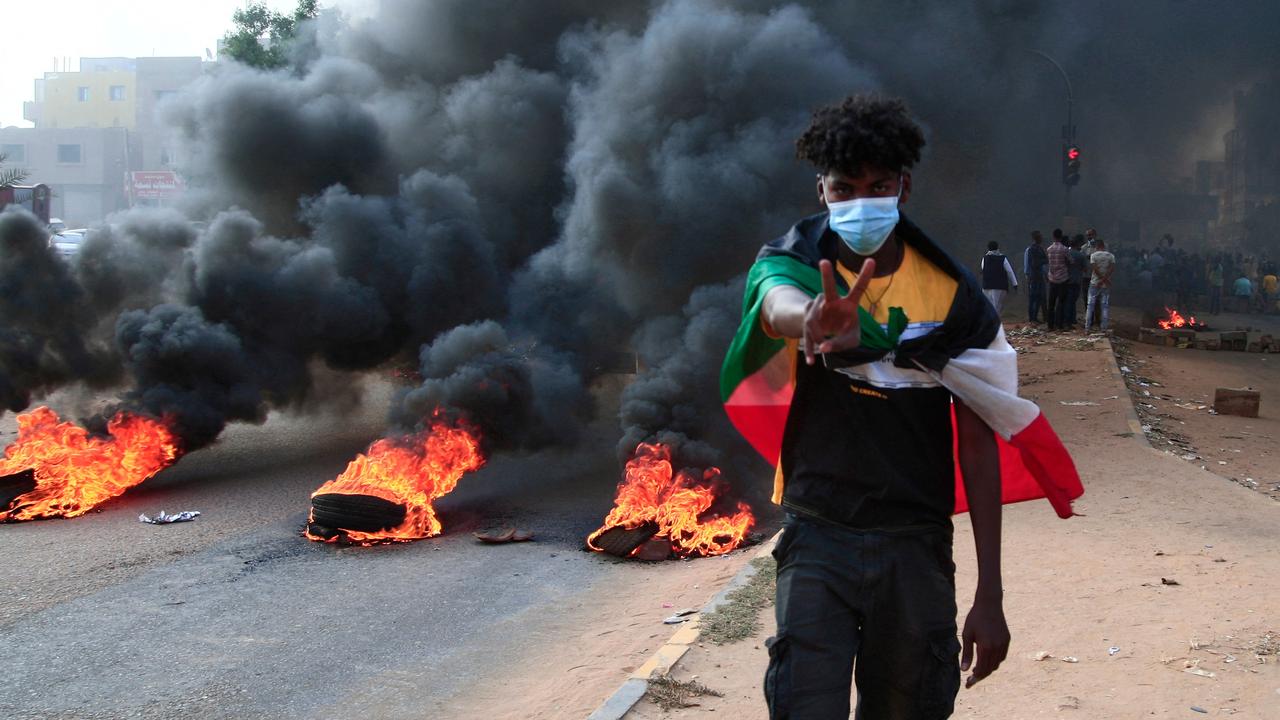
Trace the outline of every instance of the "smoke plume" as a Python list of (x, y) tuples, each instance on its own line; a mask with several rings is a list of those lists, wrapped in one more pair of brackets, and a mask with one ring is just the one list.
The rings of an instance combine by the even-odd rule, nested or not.
[(909, 209), (914, 220), (964, 259), (995, 238), (1015, 243), (1028, 229), (1059, 224), (1063, 189), (1056, 175), (1066, 90), (1054, 67), (1028, 50), (1049, 53), (1071, 73), (1085, 178), (1076, 195), (1077, 213), (1100, 228), (1127, 216), (1123, 193), (1162, 191), (1197, 158), (1179, 157), (1189, 137), (1216, 137), (1232, 91), (1260, 79), (1280, 58), (1269, 31), (1280, 17), (1272, 3), (1085, 2), (1058, 6), (1019, 0), (976, 0), (927, 6), (894, 2), (659, 0), (647, 3), (493, 0), (382, 0), (369, 15), (351, 19), (331, 10), (303, 30), (290, 69), (266, 73), (227, 63), (160, 107), (190, 189), (183, 211), (135, 210), (109, 218), (70, 265), (53, 256), (36, 222), (20, 211), (0, 214), (0, 400), (13, 412), (64, 384), (120, 385), (120, 406), (172, 419), (189, 451), (215, 440), (228, 422), (260, 422), (272, 408), (323, 408), (333, 373), (359, 373), (414, 361), (423, 381), (399, 395), (388, 413), (393, 430), (418, 428), (439, 406), (472, 420), (494, 450), (526, 450), (571, 442), (594, 411), (588, 390), (621, 350), (638, 353), (643, 370), (622, 396), (619, 454), (650, 438), (670, 440), (690, 465), (730, 462), (751, 471), (751, 454), (728, 428), (718, 403), (715, 378), (740, 311), (742, 276), (761, 244), (815, 210), (812, 170), (794, 161), (792, 145), (815, 107), (872, 89), (905, 97), (930, 137)]

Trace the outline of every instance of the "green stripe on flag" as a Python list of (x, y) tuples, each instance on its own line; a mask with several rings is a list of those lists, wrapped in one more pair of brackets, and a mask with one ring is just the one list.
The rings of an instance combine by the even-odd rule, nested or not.
[[(749, 270), (743, 308), (743, 319), (726, 355), (721, 371), (720, 390), (723, 402), (727, 402), (734, 390), (743, 380), (764, 367), (773, 356), (786, 346), (782, 338), (771, 338), (764, 332), (760, 319), (763, 300), (769, 290), (782, 285), (794, 286), (815, 297), (821, 290), (821, 276), (818, 269), (789, 256), (779, 255), (758, 259)], [(863, 308), (859, 308), (862, 346), (873, 349), (888, 351), (896, 347), (899, 336), (907, 324), (907, 319), (901, 308), (891, 308), (889, 312), (889, 327), (887, 331)]]

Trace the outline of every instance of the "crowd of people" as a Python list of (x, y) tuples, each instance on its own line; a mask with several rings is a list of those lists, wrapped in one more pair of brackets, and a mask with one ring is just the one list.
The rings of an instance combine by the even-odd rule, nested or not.
[[(1091, 227), (1085, 233), (1069, 236), (1060, 229), (1053, 230), (1053, 241), (1045, 247), (1040, 231), (1032, 231), (1030, 243), (1022, 254), (1023, 283), (1028, 296), (1028, 318), (1031, 323), (1043, 323), (1051, 330), (1073, 330), (1081, 326), (1086, 333), (1096, 330), (1104, 331), (1108, 328), (1110, 299), (1115, 274), (1118, 266), (1116, 256), (1108, 250), (1105, 243)], [(998, 242), (992, 241), (982, 259), (981, 270), (984, 293), (1000, 313), (1009, 292), (1016, 292), (1019, 285), (1010, 260), (999, 251)]]
[(1179, 311), (1218, 314), (1225, 308), (1230, 312), (1247, 313), (1280, 313), (1280, 283), (1277, 279), (1277, 264), (1265, 255), (1259, 257), (1238, 252), (1189, 253), (1175, 247), (1173, 238), (1166, 234), (1157, 246), (1149, 250), (1130, 249), (1123, 257), (1124, 264), (1133, 267), (1133, 287), (1140, 292), (1154, 292), (1171, 296)]
[(1047, 246), (1039, 230), (1031, 232), (1031, 241), (1021, 254), (1022, 284), (1018, 279), (1012, 262), (1000, 250), (997, 242), (991, 241), (980, 265), (984, 293), (1000, 313), (1009, 294), (1024, 286), (1028, 301), (1028, 321), (1055, 330), (1107, 330), (1112, 290), (1118, 286), (1127, 293), (1142, 298), (1160, 297), (1159, 304), (1171, 305), (1184, 314), (1203, 312), (1215, 315), (1225, 310), (1240, 313), (1280, 313), (1280, 284), (1276, 262), (1264, 255), (1257, 257), (1236, 252), (1188, 253), (1176, 247), (1172, 236), (1165, 234), (1155, 248), (1146, 251), (1135, 247), (1110, 250), (1092, 227), (1084, 233), (1071, 236), (1056, 228)]

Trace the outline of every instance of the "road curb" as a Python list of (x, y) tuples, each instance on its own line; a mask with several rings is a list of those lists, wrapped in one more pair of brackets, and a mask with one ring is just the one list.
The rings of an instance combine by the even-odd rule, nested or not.
[(1135, 399), (1129, 389), (1123, 373), (1120, 369), (1119, 361), (1114, 345), (1112, 336), (1107, 336), (1106, 340), (1110, 358), (1109, 369), (1114, 378), (1118, 381), (1129, 402), (1125, 404), (1127, 424), (1130, 430), (1143, 446), (1155, 450), (1144, 430), (1134, 404)]
[[(643, 664), (632, 673), (623, 684), (590, 715), (587, 720), (620, 720), (645, 696), (650, 678), (665, 676), (700, 638), (700, 618), (725, 603), (730, 592), (745, 585), (758, 570), (749, 560), (702, 608), (692, 620), (680, 626), (667, 642), (661, 647)], [(751, 560), (763, 557), (772, 552), (781, 531), (779, 531), (757, 548)]]

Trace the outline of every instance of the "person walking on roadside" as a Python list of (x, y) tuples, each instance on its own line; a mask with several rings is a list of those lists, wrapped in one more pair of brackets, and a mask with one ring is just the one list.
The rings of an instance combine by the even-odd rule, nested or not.
[(1043, 313), (1047, 322), (1047, 309), (1045, 305), (1046, 288), (1045, 283), (1045, 271), (1047, 263), (1047, 256), (1042, 243), (1042, 236), (1039, 230), (1031, 232), (1031, 242), (1024, 251), (1023, 266), (1024, 279), (1027, 287), (1028, 299), (1028, 321), (1032, 323), (1040, 322), (1039, 317)]
[(1009, 291), (1016, 292), (1018, 285), (1014, 271), (1007, 257), (999, 252), (997, 241), (988, 241), (988, 251), (981, 260), (981, 275), (983, 292), (995, 308), (998, 317), (1002, 314), (1004, 301)]
[[(1008, 654), (1009, 634), (1003, 611), (999, 561), (1002, 479), (998, 436), (990, 423), (1037, 411), (999, 385), (1016, 381), (1016, 359), (976, 278), (900, 212), (912, 197), (912, 170), (926, 139), (902, 101), (858, 94), (817, 110), (795, 147), (798, 157), (815, 165), (821, 213), (799, 220), (787, 233), (763, 246), (747, 277), (743, 318), (721, 370), (722, 397), (731, 421), (776, 467), (773, 500), (789, 513), (773, 553), (777, 562), (776, 635), (768, 640), (769, 664), (763, 687), (772, 720), (848, 719), (855, 681), (858, 718), (941, 720), (951, 716), (964, 669), (970, 686), (994, 672)], [(959, 470), (969, 501), (978, 567), (974, 605), (957, 637), (952, 518)], [(757, 414), (759, 393), (771, 378), (787, 378), (783, 413)], [(1005, 398), (1011, 411), (982, 417), (974, 407), (997, 410), (985, 398)], [(1079, 495), (1078, 478), (1071, 470), (1063, 498)], [(1071, 460), (1027, 462), (1026, 466), (1051, 470)], [(955, 373), (964, 373), (968, 386), (948, 385)], [(776, 437), (763, 446), (751, 438)]]
[(1048, 330), (1065, 329), (1066, 313), (1066, 303), (1069, 275), (1069, 250), (1063, 241), (1063, 233), (1059, 228), (1053, 231), (1054, 242), (1046, 249), (1048, 292), (1047, 320)]
[(1109, 319), (1109, 300), (1112, 278), (1115, 268), (1115, 256), (1106, 250), (1106, 243), (1099, 238), (1096, 242), (1096, 251), (1090, 256), (1091, 280), (1089, 290), (1084, 329), (1086, 334), (1090, 332), (1095, 305), (1100, 309), (1100, 321), (1098, 328), (1103, 331), (1107, 330)]

